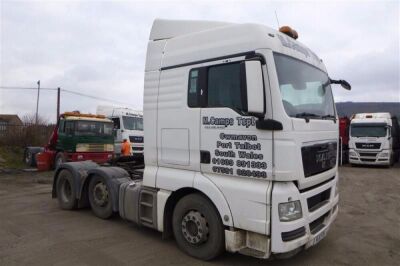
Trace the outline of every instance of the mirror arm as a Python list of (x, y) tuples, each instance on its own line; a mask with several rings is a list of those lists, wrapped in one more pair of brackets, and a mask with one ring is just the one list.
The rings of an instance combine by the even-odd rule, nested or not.
[(334, 80), (329, 78), (329, 83), (332, 84), (338, 84), (342, 85), (342, 87), (348, 90), (351, 90), (351, 86), (347, 81), (343, 80)]

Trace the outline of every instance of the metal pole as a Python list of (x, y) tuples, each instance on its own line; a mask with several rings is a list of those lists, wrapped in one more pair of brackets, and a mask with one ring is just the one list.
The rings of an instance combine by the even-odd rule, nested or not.
[(39, 103), (40, 87), (40, 80), (37, 81), (38, 86), (37, 97), (36, 113), (36, 120), (35, 118), (36, 122), (36, 126), (38, 123), (38, 111)]
[(60, 87), (58, 87), (57, 90), (57, 119), (56, 117), (57, 124), (58, 124), (60, 113)]

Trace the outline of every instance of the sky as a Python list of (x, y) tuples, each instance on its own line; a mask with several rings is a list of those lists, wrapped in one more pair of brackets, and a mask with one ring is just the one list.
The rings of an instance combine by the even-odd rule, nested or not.
[[(141, 109), (143, 105), (143, 84), (146, 49), (151, 27), (155, 18), (224, 21), (238, 23), (259, 23), (278, 29), (277, 15), (280, 26), (289, 25), (299, 33), (299, 40), (317, 54), (324, 62), (332, 79), (346, 79), (352, 86), (352, 91), (346, 91), (337, 86), (333, 89), (336, 102), (349, 101), (400, 102), (400, 60), (399, 45), (400, 6), (399, 1), (205, 1), (68, 1), (15, 1), (0, 0), (0, 87), (36, 87), (39, 79), (43, 88), (60, 88), (99, 97), (107, 100), (102, 100), (79, 96), (65, 92), (61, 92), (61, 111), (77, 110), (94, 113), (98, 105), (110, 105)], [(37, 90), (0, 89), (0, 113), (17, 114), (21, 116), (35, 113)], [(54, 121), (56, 117), (56, 91), (44, 90), (40, 93), (39, 113), (45, 120)]]

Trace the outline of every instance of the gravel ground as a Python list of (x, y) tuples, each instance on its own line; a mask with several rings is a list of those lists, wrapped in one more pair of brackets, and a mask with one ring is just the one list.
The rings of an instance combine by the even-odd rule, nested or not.
[(118, 218), (105, 221), (94, 217), (90, 210), (64, 211), (59, 209), (56, 200), (51, 199), (51, 185), (52, 173), (17, 172), (13, 173), (0, 173), (0, 265), (166, 265), (170, 264), (177, 265), (254, 265), (258, 264), (269, 265), (400, 265), (400, 164), (392, 168), (366, 168), (345, 166), (340, 168), (340, 209), (338, 217), (327, 237), (316, 246), (299, 254), (293, 258), (285, 260), (260, 260), (238, 254), (225, 254), (216, 260), (206, 263), (187, 256), (180, 251), (173, 240), (162, 240), (160, 233), (149, 229), (136, 227)]

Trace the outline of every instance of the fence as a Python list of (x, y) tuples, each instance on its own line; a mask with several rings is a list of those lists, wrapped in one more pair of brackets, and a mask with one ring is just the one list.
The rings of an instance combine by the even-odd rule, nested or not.
[(0, 145), (5, 146), (23, 147), (30, 146), (42, 146), (47, 144), (49, 138), (54, 128), (54, 125), (11, 125), (9, 124), (6, 126), (3, 125), (0, 129)]

